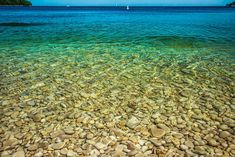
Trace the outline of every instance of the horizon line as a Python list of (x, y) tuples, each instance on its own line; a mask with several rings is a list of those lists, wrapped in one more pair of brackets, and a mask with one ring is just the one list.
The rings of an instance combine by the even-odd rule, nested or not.
[[(228, 7), (230, 6), (222, 5), (201, 5), (203, 6), (197, 5), (117, 5), (119, 6), (113, 5), (34, 5), (30, 6), (27, 7), (31, 7), (69, 7), (67, 6), (72, 7), (124, 7), (128, 6), (133, 7)], [(24, 5), (0, 5), (2, 7), (13, 7), (22, 6)]]

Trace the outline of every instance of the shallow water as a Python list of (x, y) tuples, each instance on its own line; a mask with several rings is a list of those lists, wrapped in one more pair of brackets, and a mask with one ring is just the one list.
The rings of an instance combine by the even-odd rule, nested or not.
[[(0, 87), (1, 91), (0, 100), (1, 121), (0, 138), (0, 151), (5, 153), (12, 154), (23, 149), (27, 157), (42, 151), (46, 156), (66, 155), (65, 148), (84, 156), (98, 155), (121, 156), (136, 154), (141, 156), (160, 155), (181, 155), (196, 156), (201, 155), (222, 156), (235, 156), (234, 124), (235, 94), (235, 10), (230, 8), (131, 8), (130, 12), (122, 8), (62, 8), (38, 7), (24, 8), (0, 7)], [(157, 133), (164, 132), (163, 136), (159, 137), (154, 134), (154, 127), (158, 129)], [(55, 147), (55, 143), (65, 144), (58, 151)], [(103, 144), (105, 148), (101, 148), (94, 143)], [(37, 147), (30, 151), (32, 146)]]

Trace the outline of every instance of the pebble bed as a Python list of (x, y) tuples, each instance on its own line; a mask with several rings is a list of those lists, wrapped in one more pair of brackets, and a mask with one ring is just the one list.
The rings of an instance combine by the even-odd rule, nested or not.
[[(1, 64), (0, 87), (1, 91), (0, 100), (0, 149), (1, 157), (23, 157), (27, 156), (42, 157), (57, 157), (61, 156), (74, 157), (90, 156), (95, 157), (120, 157), (124, 156), (145, 157), (171, 157), (175, 156), (210, 157), (218, 156), (225, 157), (235, 156), (235, 140), (234, 136), (235, 126), (235, 80), (234, 73), (235, 65), (233, 60), (228, 61), (229, 54), (216, 56), (200, 55), (196, 52), (191, 55), (158, 53), (153, 55), (146, 56), (147, 53), (122, 53), (118, 56), (110, 53), (77, 54), (75, 51), (57, 54), (57, 52), (28, 55), (23, 51), (14, 55), (5, 53), (1, 58)], [(24, 59), (18, 57), (24, 55)]]

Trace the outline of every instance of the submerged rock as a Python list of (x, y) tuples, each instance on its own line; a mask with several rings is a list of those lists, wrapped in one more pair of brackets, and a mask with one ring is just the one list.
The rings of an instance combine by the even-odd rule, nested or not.
[(162, 145), (161, 140), (160, 142), (158, 138), (151, 138), (150, 140), (156, 147), (157, 145), (157, 147)]
[(130, 118), (126, 124), (126, 126), (132, 129), (133, 129), (138, 126), (138, 125), (140, 122), (137, 118), (133, 116), (131, 119)]
[(10, 137), (9, 139), (3, 142), (3, 148), (9, 148), (7, 147), (12, 148), (13, 148), (21, 142), (17, 139), (13, 137)]
[(235, 104), (231, 104), (230, 106), (233, 111), (235, 111)]
[(33, 156), (36, 157), (43, 157), (43, 153), (41, 151), (37, 153)]
[(21, 151), (18, 151), (13, 154), (12, 157), (25, 157), (25, 153), (22, 149)]
[(36, 145), (30, 145), (28, 148), (29, 151), (33, 151), (37, 150), (38, 146)]
[(203, 155), (207, 154), (207, 152), (206, 152), (204, 147), (200, 146), (196, 146), (194, 150), (192, 151), (196, 153), (196, 154)]
[(72, 127), (68, 127), (64, 129), (64, 132), (69, 135), (71, 135), (75, 133), (74, 129)]
[(180, 145), (180, 148), (185, 151), (186, 150), (188, 150), (188, 146), (184, 145)]
[(212, 139), (209, 139), (208, 142), (209, 145), (213, 146), (217, 146), (219, 144), (216, 140)]
[(107, 148), (108, 147), (104, 144), (99, 142), (94, 145), (98, 150)]
[(34, 106), (35, 105), (35, 101), (31, 100), (32, 101), (28, 101), (27, 104), (31, 106)]
[(185, 143), (186, 146), (190, 148), (194, 148), (194, 145), (192, 141), (191, 140), (187, 140)]
[(160, 128), (155, 127), (157, 126), (153, 126), (150, 128), (152, 136), (158, 138), (162, 138), (165, 134), (166, 133), (165, 130), (164, 130)]
[(4, 151), (1, 153), (1, 157), (10, 157), (10, 153), (9, 155), (8, 151)]
[(228, 137), (232, 135), (227, 131), (223, 131), (221, 132), (220, 132), (219, 136), (222, 138), (226, 139)]
[(58, 150), (62, 149), (65, 145), (65, 143), (63, 142), (58, 142), (60, 143), (55, 143), (51, 145), (52, 149), (57, 150)]
[(67, 155), (67, 157), (77, 157), (77, 153), (72, 150), (68, 150)]

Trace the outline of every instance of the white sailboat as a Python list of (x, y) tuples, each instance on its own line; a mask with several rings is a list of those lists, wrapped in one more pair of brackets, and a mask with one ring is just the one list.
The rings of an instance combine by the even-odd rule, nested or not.
[(130, 10), (129, 6), (127, 4), (127, 6), (126, 10)]

